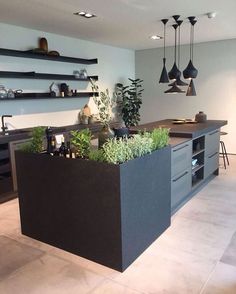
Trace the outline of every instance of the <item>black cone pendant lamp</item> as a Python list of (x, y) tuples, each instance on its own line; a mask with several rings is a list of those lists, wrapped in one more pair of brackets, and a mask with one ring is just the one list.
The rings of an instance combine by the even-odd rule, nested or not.
[[(178, 25), (178, 32), (179, 30), (178, 37), (178, 68), (180, 68), (180, 42), (181, 44), (180, 39), (180, 27), (183, 22), (182, 20), (176, 20), (176, 22)], [(181, 74), (180, 77), (177, 78), (176, 81), (177, 86), (188, 86), (188, 84), (181, 80)], [(174, 84), (175, 83), (171, 83), (170, 85), (169, 83), (169, 86), (173, 86)], [(179, 19), (179, 16), (178, 17)]]
[(166, 24), (168, 21), (168, 19), (163, 19), (161, 20), (164, 25), (164, 54), (163, 63), (163, 67), (159, 81), (159, 83), (168, 83), (169, 81), (168, 75), (167, 72), (166, 67), (165, 63), (166, 65), (165, 49), (166, 33)]
[(174, 28), (175, 32), (175, 46), (174, 53), (175, 51), (174, 56), (175, 56), (174, 59), (174, 64), (172, 68), (169, 72), (168, 75), (170, 80), (177, 80), (181, 75), (181, 73), (176, 64), (176, 59), (177, 43), (177, 32), (178, 24), (175, 24), (171, 26)]
[(189, 20), (191, 24), (190, 37), (190, 60), (186, 68), (183, 72), (183, 75), (185, 79), (193, 79), (197, 77), (198, 71), (194, 66), (193, 63), (193, 53), (194, 35), (194, 26), (196, 23), (195, 17), (188, 17)]

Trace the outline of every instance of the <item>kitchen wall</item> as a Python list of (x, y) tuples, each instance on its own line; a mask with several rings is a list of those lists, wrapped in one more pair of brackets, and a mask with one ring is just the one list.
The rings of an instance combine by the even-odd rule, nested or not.
[[(30, 49), (38, 47), (38, 37), (47, 37), (49, 49), (59, 51), (61, 55), (85, 58), (98, 58), (98, 64), (94, 65), (85, 65), (46, 61), (42, 60), (0, 56), (1, 71), (32, 71), (48, 73), (73, 74), (73, 70), (79, 70), (85, 67), (89, 75), (98, 75), (99, 79), (98, 84), (101, 90), (109, 89), (111, 96), (113, 92), (115, 83), (127, 83), (129, 77), (134, 77), (135, 65), (134, 51), (109, 46), (87, 41), (34, 30), (0, 23), (1, 48), (24, 50)], [(73, 124), (78, 121), (78, 112), (87, 102), (95, 112), (96, 111), (92, 99), (84, 98), (72, 99), (45, 100), (40, 100), (0, 101), (0, 115), (5, 114), (11, 114), (15, 117), (7, 120), (9, 128), (13, 128), (28, 127), (40, 125), (53, 125), (55, 126)], [(7, 89), (22, 89), (28, 92), (49, 92), (49, 85), (54, 81), (46, 80), (8, 79), (0, 78), (0, 84), (4, 85)], [(81, 91), (92, 91), (89, 82), (65, 81), (73, 89), (77, 88)]]
[[(144, 84), (143, 103), (141, 111), (142, 123), (168, 118), (193, 118), (198, 111), (204, 111), (207, 115), (209, 119), (219, 119), (228, 120), (228, 125), (222, 129), (230, 133), (223, 138), (226, 144), (228, 153), (236, 153), (236, 57), (236, 39), (196, 44), (194, 47), (194, 65), (198, 68), (199, 72), (197, 79), (194, 82), (198, 96), (188, 97), (183, 94), (164, 94), (164, 91), (168, 88), (167, 84), (158, 84), (162, 66), (163, 49), (151, 49), (136, 51), (135, 57), (136, 67), (136, 77), (144, 79)], [(186, 67), (189, 57), (189, 46), (181, 46), (181, 67), (182, 71)], [(166, 54), (167, 58), (167, 68), (170, 69), (173, 64), (173, 47), (169, 47)]]

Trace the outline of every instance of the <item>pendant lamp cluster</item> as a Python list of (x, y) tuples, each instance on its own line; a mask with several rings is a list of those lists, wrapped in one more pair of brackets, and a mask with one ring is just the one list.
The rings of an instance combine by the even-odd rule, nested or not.
[[(169, 20), (167, 19), (163, 19), (161, 20), (164, 26), (164, 50), (163, 67), (159, 81), (159, 83), (169, 83), (171, 79), (173, 82), (169, 84), (170, 88), (164, 92), (168, 94), (182, 93), (186, 93), (186, 96), (196, 96), (196, 92), (193, 80), (197, 77), (198, 71), (193, 64), (193, 58), (194, 36), (194, 26), (197, 21), (194, 16), (187, 17), (191, 25), (190, 30), (190, 59), (188, 64), (186, 68), (183, 72), (184, 79), (191, 80), (189, 84), (181, 80), (180, 61), (181, 51), (180, 53), (181, 37), (181, 26), (184, 20), (179, 20), (180, 16), (178, 15), (174, 15), (173, 18), (175, 22), (172, 26), (174, 30), (175, 34), (174, 58), (174, 63), (170, 71), (167, 74), (166, 63), (166, 25)], [(188, 86), (187, 91), (180, 88), (180, 87)]]

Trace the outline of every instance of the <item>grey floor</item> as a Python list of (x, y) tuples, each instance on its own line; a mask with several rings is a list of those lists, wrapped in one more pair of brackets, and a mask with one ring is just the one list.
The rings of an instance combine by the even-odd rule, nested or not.
[(95, 293), (99, 294), (164, 293), (178, 293), (182, 294), (199, 293), (219, 294), (236, 293), (236, 156), (231, 156), (230, 161), (230, 167), (225, 170), (221, 168), (219, 177), (217, 177), (204, 188), (173, 217), (171, 227), (138, 258), (124, 273), (120, 273), (22, 235), (20, 231), (18, 204), (16, 200), (0, 205), (0, 294), (49, 294), (61, 293), (72, 294)]

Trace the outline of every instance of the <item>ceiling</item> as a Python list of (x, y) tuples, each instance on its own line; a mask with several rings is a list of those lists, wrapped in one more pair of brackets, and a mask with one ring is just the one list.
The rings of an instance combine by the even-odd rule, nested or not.
[[(64, 0), (0, 0), (0, 20), (1, 22), (63, 35), (92, 41), (119, 47), (134, 49), (142, 49), (160, 47), (164, 43), (160, 40), (156, 41), (149, 39), (150, 36), (155, 34), (162, 35), (163, 27), (160, 21), (163, 18), (169, 18), (175, 14), (180, 14), (185, 21), (182, 26), (182, 43), (185, 44), (189, 42), (189, 26), (186, 19), (187, 16), (197, 16), (198, 22), (195, 27), (195, 42), (201, 42), (228, 39), (236, 38), (236, 0), (226, 0), (222, 1), (210, 0), (161, 0)], [(72, 13), (83, 10), (96, 14), (98, 16), (89, 20), (82, 17), (73, 15)], [(173, 40), (174, 32), (171, 26), (172, 21), (168, 23), (166, 40), (168, 45), (173, 45)], [(217, 16), (212, 19), (207, 19), (206, 12), (217, 11)]]

